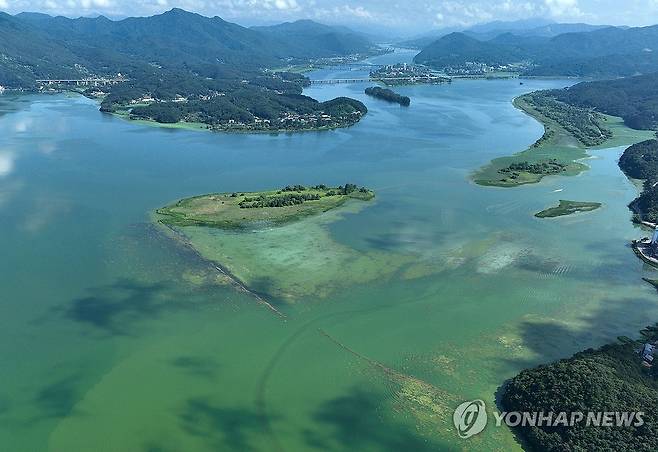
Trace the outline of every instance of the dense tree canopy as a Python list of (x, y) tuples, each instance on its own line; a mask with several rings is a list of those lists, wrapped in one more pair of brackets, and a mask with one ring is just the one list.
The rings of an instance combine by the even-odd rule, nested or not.
[(506, 411), (532, 412), (587, 412), (591, 411), (614, 412), (644, 412), (644, 426), (587, 427), (584, 423), (578, 423), (574, 426), (532, 427), (518, 427), (519, 432), (533, 450), (550, 451), (603, 450), (621, 452), (652, 451), (658, 450), (658, 383), (654, 369), (643, 368), (641, 359), (635, 351), (645, 341), (655, 339), (656, 326), (644, 331), (647, 336), (643, 341), (636, 342), (627, 340), (619, 343), (607, 345), (597, 350), (589, 349), (568, 359), (522, 371), (506, 385), (501, 403)]

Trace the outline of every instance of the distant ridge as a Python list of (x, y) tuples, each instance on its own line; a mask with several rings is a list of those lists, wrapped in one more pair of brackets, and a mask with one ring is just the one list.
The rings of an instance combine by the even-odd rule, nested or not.
[(271, 37), (288, 43), (291, 52), (297, 57), (330, 57), (348, 54), (364, 54), (373, 50), (374, 45), (365, 35), (355, 32), (347, 27), (326, 25), (309, 20), (299, 20), (294, 22), (288, 22), (271, 26), (252, 27), (252, 29)]
[(69, 78), (83, 74), (85, 69), (96, 73), (115, 73), (119, 71), (134, 70), (141, 65), (157, 64), (164, 67), (200, 70), (209, 65), (222, 65), (224, 71), (233, 69), (250, 70), (279, 66), (292, 60), (343, 56), (355, 53), (367, 54), (376, 48), (368, 38), (344, 27), (333, 27), (310, 21), (301, 21), (273, 26), (248, 28), (226, 21), (219, 17), (207, 17), (178, 8), (174, 8), (164, 13), (148, 17), (133, 17), (120, 20), (111, 20), (103, 16), (92, 18), (83, 17), (75, 19), (60, 16), (54, 17), (39, 13), (21, 13), (15, 16), (0, 12), (0, 52), (4, 57), (0, 62), (0, 85), (25, 85), (37, 78)]
[[(531, 36), (523, 36), (513, 33), (506, 33), (489, 40), (479, 40), (465, 33), (453, 33), (436, 40), (421, 51), (415, 58), (415, 62), (428, 65), (437, 68), (474, 62), (496, 65), (513, 63), (525, 60), (534, 63), (525, 75), (559, 75), (605, 77), (623, 76), (658, 71), (658, 26), (632, 28), (607, 27), (586, 31), (564, 33), (550, 38), (535, 35)], [(572, 26), (556, 27), (560, 29), (580, 29), (579, 23)]]

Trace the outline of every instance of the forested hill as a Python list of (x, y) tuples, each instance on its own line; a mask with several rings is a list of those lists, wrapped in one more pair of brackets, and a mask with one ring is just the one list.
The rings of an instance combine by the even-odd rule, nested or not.
[(193, 64), (215, 61), (233, 65), (263, 66), (276, 63), (278, 59), (287, 56), (285, 43), (272, 40), (247, 28), (225, 21), (218, 17), (206, 17), (179, 9), (173, 9), (165, 13), (149, 17), (134, 17), (114, 22), (104, 17), (71, 19), (63, 17), (52, 17), (41, 14), (20, 14), (15, 18), (37, 28), (55, 40), (62, 43), (77, 53), (83, 53), (85, 48), (94, 48), (102, 52), (111, 51), (150, 62), (169, 65), (177, 61)]
[(591, 76), (626, 76), (658, 71), (658, 25), (649, 27), (627, 28), (608, 27), (591, 31), (565, 33), (552, 37), (547, 37), (539, 35), (525, 36), (513, 33), (507, 33), (488, 40), (480, 40), (463, 33), (456, 33), (440, 38), (422, 50), (415, 58), (415, 62), (429, 65), (439, 69), (449, 66), (464, 65), (468, 63), (481, 63), (495, 65), (528, 62), (524, 74), (541, 76), (548, 75)]
[(487, 41), (503, 34), (512, 34), (522, 37), (536, 37), (551, 38), (562, 34), (569, 33), (587, 32), (609, 27), (609, 25), (593, 25), (582, 23), (556, 23), (539, 19), (532, 19), (508, 22), (502, 21), (497, 21), (476, 25), (464, 30), (458, 27), (446, 28), (433, 31), (411, 39), (405, 39), (399, 43), (401, 46), (419, 49), (423, 49), (442, 37), (454, 32), (462, 32), (466, 35), (481, 41)]
[(373, 51), (374, 47), (373, 43), (365, 36), (345, 27), (329, 26), (309, 20), (300, 20), (293, 22), (288, 22), (272, 26), (251, 27), (255, 30), (273, 39), (286, 42), (289, 47), (288, 51), (293, 57), (304, 58), (332, 57), (350, 54), (367, 54)]
[(516, 62), (527, 58), (528, 52), (518, 47), (493, 41), (481, 41), (460, 32), (455, 32), (441, 38), (422, 50), (415, 58), (415, 62), (429, 65), (434, 67), (441, 68), (448, 66), (465, 64), (467, 62), (476, 62), (494, 65), (505, 64), (509, 62)]
[(628, 126), (637, 129), (658, 129), (658, 73), (644, 75), (613, 80), (588, 82), (580, 83), (568, 88), (552, 91), (553, 95), (560, 100), (569, 104), (583, 107), (594, 108), (599, 111), (608, 114), (622, 117)]
[(149, 17), (137, 17), (114, 21), (104, 17), (71, 19), (34, 13), (23, 13), (16, 16), (0, 13), (0, 53), (3, 57), (0, 61), (0, 85), (28, 87), (37, 78), (81, 77), (88, 73), (99, 75), (129, 74), (135, 67), (142, 71), (144, 64), (172, 69), (187, 69), (205, 77), (207, 71), (226, 72), (230, 70), (253, 70), (277, 66), (303, 59), (343, 56), (354, 53), (367, 54), (374, 51), (375, 46), (362, 36), (344, 28), (304, 22), (260, 29), (252, 29), (228, 22), (218, 17), (206, 17), (176, 8), (164, 13)]
[[(53, 85), (39, 86), (37, 79), (78, 79), (120, 76), (121, 83), (91, 86), (84, 94), (102, 99), (101, 110), (129, 117), (168, 123), (183, 121), (215, 130), (235, 130), (246, 131), (323, 129), (348, 126), (358, 122), (367, 111), (363, 104), (353, 99), (339, 98), (325, 102), (318, 102), (301, 94), (309, 80), (298, 74), (274, 72), (268, 69), (316, 58), (344, 56), (357, 51), (366, 53), (374, 50), (372, 45), (349, 30), (312, 23), (285, 24), (275, 32), (246, 28), (215, 17), (206, 17), (179, 9), (174, 9), (159, 15), (113, 21), (104, 17), (72, 19), (25, 12), (16, 16), (0, 13), (0, 85), (10, 88), (30, 90), (53, 88)], [(313, 39), (329, 33), (333, 37), (321, 48)]]

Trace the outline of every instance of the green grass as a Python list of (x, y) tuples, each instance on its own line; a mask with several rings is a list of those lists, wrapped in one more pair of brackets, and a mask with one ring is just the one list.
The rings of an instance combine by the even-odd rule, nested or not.
[(561, 175), (576, 175), (588, 168), (578, 161), (588, 156), (587, 149), (601, 149), (619, 146), (629, 145), (652, 138), (655, 132), (646, 130), (636, 130), (626, 127), (621, 118), (600, 114), (604, 127), (612, 132), (613, 136), (599, 145), (587, 147), (583, 144), (554, 120), (545, 116), (526, 100), (524, 96), (520, 96), (513, 101), (516, 107), (533, 117), (543, 124), (545, 128), (545, 133), (537, 142), (527, 149), (514, 155), (494, 159), (487, 165), (477, 171), (473, 175), (473, 179), (477, 184), (486, 186), (511, 187), (538, 182), (548, 174), (540, 174), (525, 172), (519, 172), (514, 180), (501, 171), (512, 164), (525, 162), (532, 163), (539, 163), (554, 160), (566, 166)]
[(535, 217), (542, 218), (551, 218), (561, 216), (570, 215), (575, 213), (592, 211), (598, 209), (603, 204), (595, 202), (581, 202), (565, 200), (560, 200), (558, 206), (545, 209), (535, 214)]
[[(364, 189), (362, 191), (358, 189), (348, 194), (341, 194), (338, 188), (319, 188), (307, 188), (302, 191), (287, 191), (275, 190), (255, 192), (223, 193), (207, 194), (183, 199), (156, 211), (156, 219), (164, 224), (172, 226), (205, 226), (226, 229), (239, 229), (258, 224), (269, 224), (280, 225), (335, 209), (351, 199), (366, 201), (373, 199), (375, 195), (373, 191)], [(246, 202), (251, 198), (275, 199), (288, 194), (318, 195), (321, 199), (313, 200), (307, 200), (300, 204), (278, 207), (266, 207), (244, 208), (240, 206), (240, 202)]]

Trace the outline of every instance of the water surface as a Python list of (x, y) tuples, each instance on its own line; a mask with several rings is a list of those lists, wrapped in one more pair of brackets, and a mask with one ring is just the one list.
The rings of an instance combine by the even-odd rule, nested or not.
[[(543, 133), (540, 125), (511, 106), (512, 97), (532, 90), (565, 86), (571, 81), (477, 80), (436, 86), (414, 86), (395, 88), (413, 100), (410, 109), (365, 97), (363, 84), (312, 87), (307, 93), (322, 100), (344, 94), (363, 100), (370, 111), (355, 127), (328, 132), (272, 135), (230, 135), (147, 127), (100, 114), (94, 101), (72, 96), (2, 96), (0, 124), (0, 357), (0, 445), (11, 451), (396, 450), (499, 449), (519, 448), (510, 432), (492, 427), (466, 445), (450, 428), (453, 407), (462, 400), (481, 398), (492, 407), (499, 385), (525, 367), (552, 360), (638, 330), (658, 317), (655, 291), (640, 280), (651, 273), (634, 256), (627, 243), (641, 233), (632, 226), (627, 205), (637, 191), (615, 165), (623, 148), (595, 151), (588, 171), (577, 177), (546, 177), (540, 184), (512, 189), (482, 188), (471, 183), (468, 174), (491, 159), (527, 147)], [(199, 258), (149, 226), (149, 212), (178, 198), (215, 191), (252, 191), (291, 184), (341, 184), (350, 181), (376, 189), (378, 197), (371, 206), (329, 221), (311, 220), (310, 231), (322, 230), (330, 242), (356, 256), (403, 256), (412, 260), (369, 278), (345, 278), (320, 293), (300, 291), (292, 300), (274, 300), (287, 316), (286, 322), (231, 286)], [(604, 207), (591, 213), (548, 220), (532, 216), (560, 199), (602, 202)], [(272, 251), (301, 249), (293, 234), (280, 234), (278, 240), (265, 241)], [(349, 72), (341, 68), (319, 71), (314, 77), (342, 76)]]

